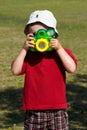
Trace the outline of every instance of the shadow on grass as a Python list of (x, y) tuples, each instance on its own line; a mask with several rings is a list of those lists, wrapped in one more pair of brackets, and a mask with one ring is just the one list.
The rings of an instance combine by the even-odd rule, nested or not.
[[(67, 96), (69, 107), (69, 116), (70, 124), (72, 124), (70, 130), (87, 130), (87, 129), (85, 129), (87, 126), (87, 88), (81, 85), (75, 84), (77, 79), (81, 84), (83, 83), (87, 83), (87, 75), (76, 75), (75, 80), (67, 84)], [(1, 91), (0, 94), (0, 108), (1, 112), (3, 112), (4, 113), (0, 115), (0, 119), (2, 122), (1, 124), (4, 124), (4, 126), (11, 126), (13, 124), (23, 124), (24, 118), (24, 113), (21, 109), (22, 92), (22, 90), (21, 88), (17, 89), (13, 87), (11, 87), (5, 90), (6, 91)], [(0, 124), (0, 126), (1, 128), (2, 126)]]
[(21, 109), (22, 103), (21, 105), (22, 99), (22, 88), (17, 89), (13, 87), (11, 87), (7, 89), (4, 91), (0, 92), (0, 109), (3, 114), (0, 115), (0, 123), (1, 121), (0, 126), (0, 128), (3, 128), (11, 126), (14, 124), (19, 124), (23, 123), (24, 119), (24, 113)]
[[(77, 74), (75, 78), (75, 80), (70, 83), (67, 84), (67, 96), (69, 107), (69, 118), (71, 126), (70, 130), (87, 130), (87, 86), (86, 88), (87, 82), (87, 75), (85, 75)], [(82, 84), (86, 83), (84, 84), (86, 85), (79, 85), (74, 83), (79, 82), (79, 84), (81, 83)]]

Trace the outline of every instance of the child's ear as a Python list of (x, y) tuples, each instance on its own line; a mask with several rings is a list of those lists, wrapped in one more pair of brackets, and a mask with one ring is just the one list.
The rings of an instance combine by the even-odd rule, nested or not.
[(60, 36), (56, 33), (54, 38), (58, 38)]
[(25, 28), (24, 33), (27, 35), (29, 32), (29, 25), (26, 25)]

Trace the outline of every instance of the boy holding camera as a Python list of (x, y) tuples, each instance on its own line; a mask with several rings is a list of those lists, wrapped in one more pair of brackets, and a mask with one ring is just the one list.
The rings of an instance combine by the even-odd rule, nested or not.
[[(24, 126), (24, 130), (69, 130), (68, 123), (68, 115), (66, 109), (67, 109), (66, 92), (66, 72), (70, 73), (74, 73), (76, 71), (76, 67), (77, 61), (76, 59), (70, 51), (62, 46), (57, 38), (58, 36), (58, 32), (56, 28), (57, 22), (54, 16), (50, 11), (46, 10), (39, 10), (34, 12), (30, 15), (30, 16), (29, 20), (26, 26), (24, 31), (26, 35), (26, 39), (24, 44), (21, 50), (18, 55), (15, 59), (12, 65), (11, 69), (14, 75), (20, 75), (25, 74), (25, 79), (23, 97), (23, 107), (22, 105), (23, 110), (26, 110), (25, 121)], [(54, 29), (55, 33), (55, 36), (50, 40), (50, 44), (49, 46), (54, 50), (50, 51), (47, 50), (43, 52), (36, 51), (32, 53), (31, 48), (36, 48), (36, 45), (34, 41), (34, 38), (39, 30), (42, 30), (40, 29), (45, 30)]]

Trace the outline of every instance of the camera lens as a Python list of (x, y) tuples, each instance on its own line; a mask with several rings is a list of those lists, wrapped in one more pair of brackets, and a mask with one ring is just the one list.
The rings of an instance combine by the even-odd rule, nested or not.
[(40, 46), (38, 47), (42, 49), (45, 48), (45, 46), (46, 46), (44, 42), (40, 42), (38, 46)]

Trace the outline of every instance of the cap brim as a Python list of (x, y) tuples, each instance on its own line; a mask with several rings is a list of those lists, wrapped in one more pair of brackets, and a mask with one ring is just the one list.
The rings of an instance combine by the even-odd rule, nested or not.
[(27, 26), (34, 23), (39, 22), (47, 26), (47, 27), (54, 28), (55, 31), (58, 37), (58, 32), (56, 28), (51, 26), (50, 24), (45, 22), (45, 20), (43, 21), (39, 20), (37, 21), (33, 19), (32, 21), (27, 22), (26, 27), (25, 25), (24, 33), (27, 34)]

